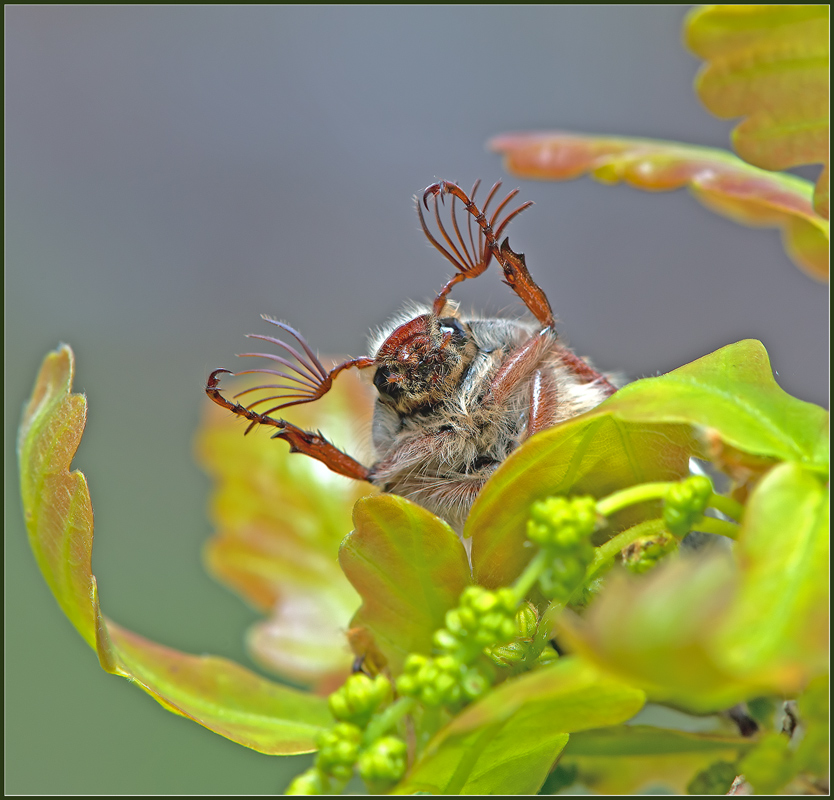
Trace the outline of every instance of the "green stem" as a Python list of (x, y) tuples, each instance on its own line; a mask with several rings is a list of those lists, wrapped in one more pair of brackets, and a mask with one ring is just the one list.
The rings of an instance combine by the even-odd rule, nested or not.
[(740, 528), (738, 524), (713, 517), (703, 516), (693, 524), (692, 529), (703, 532), (720, 535), (734, 540), (738, 538)]
[(618, 491), (601, 500), (597, 504), (597, 513), (607, 517), (629, 506), (642, 502), (653, 500), (664, 499), (670, 487), (676, 484), (670, 482), (654, 482), (641, 484)]
[(716, 509), (737, 522), (741, 520), (744, 512), (744, 506), (731, 498), (713, 492), (709, 500), (708, 505)]
[(411, 697), (401, 697), (379, 714), (372, 718), (365, 730), (363, 737), (363, 742), (366, 746), (382, 736), (395, 727), (403, 717), (412, 712), (416, 705), (416, 699)]
[(518, 603), (523, 601), (546, 567), (548, 558), (545, 549), (542, 547), (528, 564), (523, 572), (512, 585)]
[(588, 569), (584, 583), (586, 585), (597, 577), (610, 566), (621, 551), (638, 539), (659, 534), (665, 532), (665, 527), (663, 518), (658, 518), (645, 521), (626, 529), (595, 549), (594, 559)]

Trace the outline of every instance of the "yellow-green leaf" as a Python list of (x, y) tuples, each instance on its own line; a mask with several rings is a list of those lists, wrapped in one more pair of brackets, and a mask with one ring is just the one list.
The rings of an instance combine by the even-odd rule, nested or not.
[(460, 593), (470, 582), (470, 572), (465, 549), (457, 535), (446, 523), (416, 504), (395, 494), (361, 499), (354, 508), (355, 529), (345, 540), (340, 551), (339, 560), (343, 570), (362, 598), (362, 605), (352, 621), (352, 628), (368, 631), (393, 673), (398, 674), (407, 653), (431, 653), (433, 632), (443, 626), (446, 612), (457, 604)]
[(779, 686), (786, 694), (796, 694), (813, 676), (826, 673), (828, 660), (829, 604), (828, 582), (830, 541), (828, 491), (817, 476), (798, 464), (786, 463), (773, 468), (757, 486), (749, 499), (736, 549), (740, 569), (738, 590), (735, 600), (722, 616), (721, 639), (714, 645), (723, 662), (739, 674), (756, 674), (758, 680)]
[(107, 620), (101, 613), (91, 563), (93, 535), (92, 506), (84, 475), (69, 470), (86, 422), (86, 399), (71, 392), (74, 366), (72, 350), (65, 345), (46, 357), (31, 399), (24, 412), (18, 444), (23, 507), (31, 545), (45, 579), (65, 614), (98, 655), (102, 668), (136, 683), (167, 709), (190, 718), (221, 735), (247, 747), (269, 754), (288, 754), (312, 751), (314, 735), (332, 722), (325, 700), (269, 681), (225, 659), (208, 656), (193, 656), (155, 644)]
[(576, 658), (565, 658), (550, 666), (507, 681), (453, 719), (429, 744), (425, 752), (398, 789), (398, 793), (421, 791), (439, 794), (530, 794), (538, 791), (553, 762), (567, 742), (570, 733), (624, 721), (638, 712), (646, 699), (642, 691), (600, 673), (586, 662)]
[(829, 5), (712, 5), (693, 10), (686, 20), (684, 31), (687, 47), (706, 61), (696, 80), (695, 89), (710, 112), (722, 118), (746, 117), (733, 131), (733, 143), (740, 156), (750, 163), (768, 170), (780, 170), (806, 164), (820, 163), (825, 166), (817, 184), (814, 203), (817, 213), (827, 219), (829, 214), (828, 166), (829, 162)]
[(827, 493), (817, 475), (794, 463), (775, 466), (757, 485), (749, 501), (734, 559), (728, 554), (709, 558), (671, 560), (641, 580), (614, 575), (583, 619), (567, 616), (558, 620), (564, 637), (582, 654), (647, 690), (653, 699), (676, 703), (697, 711), (714, 710), (760, 696), (794, 696), (813, 680), (826, 673), (828, 650), (828, 524)]
[(812, 206), (813, 185), (795, 176), (770, 172), (754, 167), (725, 151), (656, 140), (619, 137), (603, 137), (555, 131), (551, 132), (506, 134), (490, 141), (489, 146), (504, 156), (504, 165), (508, 172), (523, 178), (546, 180), (568, 180), (589, 174), (602, 183), (612, 185), (622, 181), (635, 188), (651, 191), (666, 191), (687, 187), (696, 198), (710, 209), (741, 224), (781, 228), (785, 250), (791, 259), (815, 279), (826, 280), (828, 273), (829, 223), (816, 214)]

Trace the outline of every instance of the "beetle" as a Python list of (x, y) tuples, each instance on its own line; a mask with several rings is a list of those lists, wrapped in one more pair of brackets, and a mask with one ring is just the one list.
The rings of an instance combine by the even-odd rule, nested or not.
[[(508, 238), (498, 241), (510, 222), (533, 203), (506, 210), (520, 190), (511, 191), (487, 217), (501, 184), (495, 183), (481, 209), (474, 203), (479, 181), (468, 195), (457, 184), (443, 181), (428, 186), (416, 203), (422, 229), (431, 244), (456, 268), (456, 274), (445, 284), (430, 306), (411, 305), (373, 335), (369, 355), (347, 360), (327, 370), (297, 330), (268, 316), (263, 318), (280, 329), (283, 338), (260, 335), (250, 336), (277, 346), (282, 353), (245, 353), (270, 360), (276, 368), (256, 368), (238, 374), (261, 373), (279, 381), (247, 389), (237, 394), (266, 393), (246, 405), (226, 399), (220, 391), (220, 375), (236, 374), (221, 368), (211, 372), (205, 390), (212, 401), (251, 422), (245, 433), (260, 425), (277, 429), (272, 437), (288, 441), (291, 450), (319, 460), (336, 473), (376, 485), (384, 491), (407, 497), (442, 517), (460, 532), (473, 501), (491, 474), (522, 442), (536, 433), (593, 408), (617, 389), (613, 383), (567, 346), (557, 333), (555, 317), (545, 293), (532, 279), (523, 254), (512, 251)], [(270, 415), (289, 406), (316, 401), (330, 390), (336, 377), (346, 369), (373, 370), (372, 382), (377, 391), (372, 424), (373, 464), (367, 467), (317, 434)], [(455, 284), (482, 275), (494, 258), (503, 271), (505, 281), (532, 314), (532, 320), (464, 315), (449, 295)], [(451, 195), (451, 233), (443, 223), (438, 203)], [(440, 239), (431, 233), (423, 212), (431, 198)], [(466, 213), (466, 236), (457, 217), (458, 200)], [(255, 408), (276, 401), (266, 412)]]

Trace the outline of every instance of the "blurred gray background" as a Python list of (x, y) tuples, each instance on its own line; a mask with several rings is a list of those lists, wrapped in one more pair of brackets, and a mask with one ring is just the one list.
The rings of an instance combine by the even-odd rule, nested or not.
[[(264, 330), (259, 313), (274, 314), (300, 328), (319, 351), (363, 354), (366, 334), (408, 299), (431, 299), (452, 268), (428, 247), (418, 227), (411, 196), (436, 179), (489, 183), (506, 175), (484, 142), (503, 131), (553, 129), (662, 138), (726, 148), (732, 123), (712, 119), (690, 90), (698, 62), (679, 45), (685, 6), (222, 7), (6, 6), (6, 511), (5, 788), (7, 793), (266, 793), (280, 791), (308, 760), (259, 756), (169, 713), (125, 681), (107, 675), (53, 602), (28, 550), (17, 495), (14, 432), (42, 357), (63, 340), (77, 355), (76, 388), (89, 396), (88, 429), (75, 463), (88, 475), (96, 516), (94, 567), (105, 613), (133, 631), (189, 652), (222, 654), (248, 664), (241, 637), (256, 615), (204, 573), (199, 552), (210, 531), (206, 516), (209, 484), (192, 460), (192, 439), (202, 408), (205, 377), (216, 366), (234, 367), (246, 333)], [(600, 367), (636, 377), (664, 372), (744, 337), (763, 340), (784, 388), (806, 400), (828, 403), (828, 292), (789, 264), (775, 231), (743, 229), (704, 210), (684, 192), (652, 195), (584, 180), (563, 184), (506, 181), (537, 204), (512, 224), (511, 239), (550, 298), (571, 343)], [(455, 291), (455, 298), (482, 311), (521, 310), (494, 272)]]

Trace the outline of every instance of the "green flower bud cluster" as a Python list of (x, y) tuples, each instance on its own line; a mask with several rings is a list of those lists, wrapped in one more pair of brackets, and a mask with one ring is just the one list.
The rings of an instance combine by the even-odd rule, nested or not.
[(474, 585), (463, 590), (457, 607), (447, 612), (445, 619), (446, 627), (438, 630), (434, 636), (434, 646), (444, 654), (455, 655), (462, 663), (471, 663), (483, 652), (484, 648), (511, 641), (516, 635), (515, 615), (517, 608), (517, 599), (512, 589), (504, 588), (493, 591)]
[(454, 706), (472, 701), (483, 694), (491, 684), (491, 679), (483, 668), (474, 664), (487, 649), (513, 640), (517, 632), (516, 619), (517, 601), (515, 593), (509, 587), (492, 591), (480, 586), (469, 586), (461, 593), (459, 605), (446, 613), (446, 627), (435, 632), (433, 643), (439, 655), (431, 657), (413, 653), (406, 659), (404, 673), (396, 680), (398, 693), (416, 698), (427, 706)]
[(636, 540), (622, 551), (623, 563), (629, 571), (635, 574), (642, 574), (654, 567), (661, 558), (676, 549), (678, 545), (677, 540), (671, 536), (664, 534), (656, 536), (644, 537)]
[(329, 696), (328, 701), (329, 708), (335, 719), (341, 722), (349, 722), (362, 728), (366, 727), (371, 718), (379, 707), (390, 702), (392, 695), (392, 688), (390, 683), (382, 674), (372, 678), (362, 673), (357, 673), (350, 676), (343, 685)]
[(341, 781), (349, 780), (353, 772), (353, 767), (358, 758), (362, 741), (362, 730), (359, 726), (346, 722), (339, 722), (332, 728), (317, 735), (316, 742), (318, 749), (315, 765), (320, 772)]
[(357, 764), (359, 774), (368, 786), (369, 790), (375, 793), (383, 791), (401, 779), (405, 773), (407, 765), (407, 746), (403, 740), (394, 736), (383, 736), (375, 741), (360, 754)]
[(533, 503), (527, 525), (527, 535), (530, 540), (539, 545), (547, 555), (547, 565), (539, 576), (539, 586), (546, 597), (559, 601), (567, 601), (584, 579), (587, 567), (593, 559), (594, 551), (590, 538), (595, 528), (597, 519), (596, 502), (592, 497), (578, 497), (570, 498), (557, 496)]
[(426, 706), (453, 706), (463, 703), (470, 702), (485, 693), (492, 683), (479, 667), (468, 665), (455, 656), (446, 654), (434, 657), (412, 653), (406, 659), (403, 673), (398, 677), (396, 684), (398, 692), (403, 695), (416, 698)]
[(332, 714), (339, 721), (332, 728), (316, 736), (318, 751), (314, 767), (297, 777), (289, 786), (286, 794), (295, 795), (322, 794), (340, 790), (351, 777), (355, 766), (359, 769), (360, 775), (378, 791), (384, 791), (405, 775), (407, 750), (405, 742), (392, 735), (379, 736), (368, 742), (367, 728), (374, 715), (392, 699), (392, 688), (390, 682), (382, 676), (372, 678), (362, 673), (356, 673), (348, 678), (344, 685), (330, 695), (328, 702)]
[(674, 535), (680, 538), (686, 535), (691, 529), (693, 525), (702, 515), (708, 504), (713, 492), (713, 487), (709, 478), (699, 475), (694, 475), (676, 484), (672, 485), (669, 489), (664, 500), (663, 518), (667, 529)]

